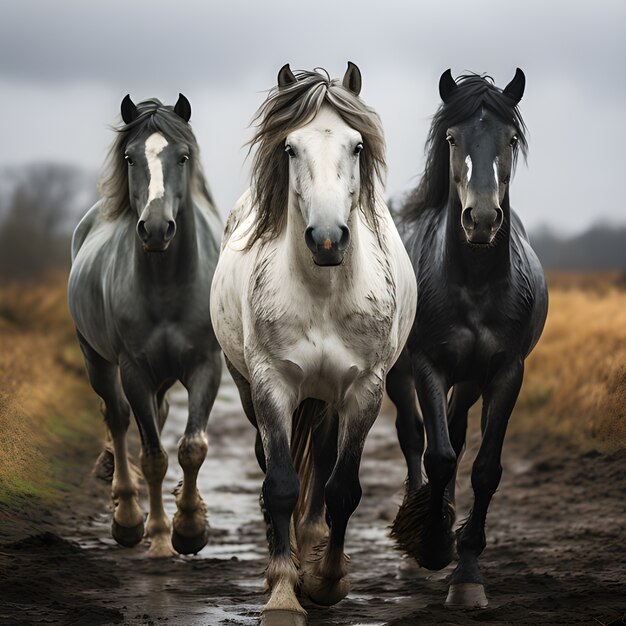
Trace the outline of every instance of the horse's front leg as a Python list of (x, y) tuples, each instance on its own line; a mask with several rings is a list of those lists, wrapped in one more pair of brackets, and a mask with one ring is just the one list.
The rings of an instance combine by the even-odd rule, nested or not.
[(163, 506), (162, 493), (162, 483), (168, 467), (167, 453), (161, 444), (158, 421), (158, 411), (155, 386), (143, 370), (130, 361), (122, 360), (120, 364), (120, 370), (123, 389), (135, 416), (140, 431), (142, 448), (141, 461), (142, 471), (148, 486), (149, 498), (149, 511), (146, 527), (146, 535), (151, 541), (148, 557), (169, 557), (175, 555), (170, 538), (170, 525)]
[(91, 348), (79, 332), (80, 345), (84, 355), (89, 380), (93, 388), (103, 401), (103, 413), (109, 432), (110, 444), (114, 451), (112, 458), (114, 464), (112, 479), (112, 496), (115, 506), (112, 525), (112, 535), (119, 544), (129, 548), (140, 542), (144, 532), (143, 515), (138, 503), (138, 490), (128, 457), (126, 438), (130, 415), (130, 408), (120, 386), (117, 366), (106, 361)]
[(183, 382), (188, 390), (189, 398), (189, 413), (185, 432), (178, 445), (178, 459), (184, 475), (182, 482), (176, 490), (177, 511), (173, 520), (172, 543), (177, 552), (184, 554), (194, 554), (200, 551), (208, 542), (209, 530), (206, 507), (197, 488), (197, 477), (201, 466), (205, 460), (208, 448), (208, 440), (206, 432), (209, 416), (219, 388), (222, 366), (221, 353), (215, 352), (212, 357), (197, 368)]
[(407, 492), (416, 492), (422, 485), (422, 457), (424, 449), (424, 429), (422, 420), (417, 409), (415, 390), (415, 385), (412, 373), (410, 357), (405, 347), (397, 361), (387, 375), (386, 384), (387, 393), (397, 409), (396, 426), (399, 443), (406, 461), (408, 477), (407, 484)]
[(422, 566), (432, 570), (439, 570), (449, 564), (453, 557), (454, 538), (452, 532), (454, 520), (454, 508), (446, 497), (446, 488), (455, 473), (456, 455), (450, 440), (447, 419), (447, 384), (443, 373), (438, 371), (425, 359), (419, 356), (412, 359), (415, 383), (427, 433), (427, 445), (424, 457), (424, 466), (429, 483), (416, 491), (408, 493), (398, 512), (392, 528), (392, 534), (399, 546)]
[(263, 502), (268, 526), (269, 561), (266, 571), (266, 583), (271, 596), (262, 612), (262, 626), (304, 626), (306, 622), (306, 613), (296, 597), (295, 589), (299, 581), (298, 567), (293, 558), (292, 549), (292, 516), (299, 494), (299, 480), (292, 461), (290, 445), (293, 413), (298, 403), (288, 384), (277, 372), (265, 372), (251, 381), (251, 392), (255, 415), (263, 447), (266, 473), (262, 489)]
[(359, 471), (362, 453), (366, 437), (379, 412), (383, 394), (383, 379), (375, 376), (375, 380), (359, 386), (359, 390), (351, 393), (351, 397), (339, 411), (339, 438), (337, 460), (325, 489), (325, 500), (330, 529), (327, 542), (319, 546), (319, 553), (303, 565), (303, 591), (315, 602), (322, 605), (334, 605), (347, 595), (350, 589), (348, 574), (348, 559), (344, 552), (344, 544), (348, 521), (360, 502), (362, 491), (359, 479)]
[(487, 600), (479, 568), (478, 559), (486, 545), (485, 524), (488, 507), (501, 479), (501, 454), (509, 418), (517, 400), (523, 377), (523, 362), (520, 360), (500, 369), (485, 388), (482, 421), (484, 426), (483, 439), (472, 469), (471, 477), (474, 494), (474, 505), (468, 519), (457, 532), (457, 550), (459, 554), (459, 561), (452, 576), (446, 606), (452, 607), (473, 608), (487, 606)]

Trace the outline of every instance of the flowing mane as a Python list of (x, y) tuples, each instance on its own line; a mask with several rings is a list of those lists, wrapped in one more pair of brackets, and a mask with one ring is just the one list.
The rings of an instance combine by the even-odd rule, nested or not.
[(160, 132), (167, 138), (177, 142), (183, 142), (188, 145), (190, 152), (191, 177), (190, 181), (192, 198), (196, 200), (201, 207), (207, 206), (217, 215), (217, 210), (201, 169), (198, 144), (190, 125), (175, 113), (172, 106), (163, 105), (158, 99), (152, 98), (137, 104), (139, 115), (132, 123), (113, 129), (118, 133), (109, 151), (105, 164), (103, 175), (99, 184), (101, 195), (104, 201), (104, 215), (109, 219), (115, 219), (131, 210), (129, 199), (128, 168), (124, 158), (127, 145), (147, 129), (154, 132)]
[(323, 104), (330, 105), (350, 127), (361, 133), (364, 147), (360, 157), (360, 175), (361, 183), (359, 205), (369, 225), (378, 235), (378, 225), (375, 208), (376, 196), (376, 180), (381, 181), (386, 170), (384, 137), (381, 122), (375, 111), (347, 89), (337, 80), (331, 80), (325, 69), (323, 74), (317, 71), (299, 71), (294, 74), (298, 81), (286, 87), (275, 87), (271, 89), (267, 98), (255, 114), (256, 131), (249, 143), (250, 149), (256, 148), (252, 164), (251, 185), (252, 202), (257, 208), (258, 219), (249, 241), (249, 247), (259, 239), (278, 235), (285, 223), (289, 184), (289, 165), (284, 153), (284, 142), (290, 132), (307, 124), (316, 116)]
[(518, 138), (513, 155), (513, 163), (515, 167), (519, 151), (526, 158), (528, 145), (526, 135), (527, 129), (519, 110), (512, 100), (497, 87), (491, 77), (471, 74), (458, 77), (458, 88), (448, 102), (442, 104), (434, 115), (426, 143), (425, 150), (427, 158), (422, 178), (416, 189), (411, 193), (398, 212), (401, 219), (408, 222), (416, 220), (427, 209), (441, 209), (447, 203), (449, 188), (449, 148), (445, 139), (448, 128), (469, 118), (483, 107), (515, 127)]

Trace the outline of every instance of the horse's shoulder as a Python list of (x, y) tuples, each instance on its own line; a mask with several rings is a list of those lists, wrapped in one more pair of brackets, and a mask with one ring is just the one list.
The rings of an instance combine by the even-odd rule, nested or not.
[(71, 257), (73, 261), (88, 235), (94, 227), (102, 218), (102, 214), (104, 202), (101, 198), (90, 208), (77, 225), (72, 236), (71, 249)]
[(222, 240), (222, 249), (226, 246), (232, 238), (237, 244), (237, 249), (244, 249), (247, 244), (248, 237), (251, 233), (253, 225), (255, 221), (254, 216), (255, 212), (251, 197), (251, 190), (247, 189), (244, 193), (238, 200), (228, 216)]

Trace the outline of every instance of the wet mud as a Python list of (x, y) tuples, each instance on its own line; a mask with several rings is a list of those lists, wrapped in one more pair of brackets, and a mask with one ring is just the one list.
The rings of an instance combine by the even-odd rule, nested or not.
[[(362, 469), (363, 499), (349, 526), (347, 542), (352, 584), (350, 595), (336, 607), (322, 608), (303, 602), (309, 614), (309, 626), (399, 626), (441, 624), (622, 624), (626, 609), (626, 450), (608, 456), (593, 451), (584, 453), (562, 441), (512, 433), (505, 444), (503, 481), (491, 505), (487, 531), (488, 544), (481, 560), (490, 607), (469, 612), (443, 608), (451, 566), (440, 572), (400, 569), (402, 560), (387, 533), (401, 499), (405, 470), (390, 412), (382, 413), (368, 439)], [(242, 413), (233, 383), (225, 379), (211, 420), (209, 456), (200, 474), (200, 490), (208, 506), (212, 528), (210, 544), (196, 556), (162, 560), (146, 559), (147, 546), (143, 543), (131, 550), (117, 546), (110, 534), (111, 509), (108, 486), (90, 475), (91, 466), (86, 466), (81, 498), (68, 497), (60, 511), (54, 511), (46, 528), (0, 546), (0, 624), (143, 624), (239, 626), (256, 625), (264, 602), (263, 575), (267, 554), (265, 531), (258, 500), (262, 477), (254, 456), (254, 432)], [(186, 419), (186, 395), (181, 388), (170, 393), (170, 416), (164, 430), (164, 443), (171, 456), (164, 490), (168, 514), (175, 513), (173, 490), (182, 476), (176, 460), (176, 445)], [(462, 520), (471, 506), (469, 472), (478, 444), (475, 423), (460, 474), (457, 519)]]

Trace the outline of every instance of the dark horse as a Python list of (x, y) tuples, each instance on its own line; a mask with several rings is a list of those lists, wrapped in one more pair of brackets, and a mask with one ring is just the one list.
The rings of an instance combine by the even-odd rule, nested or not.
[[(439, 89), (443, 103), (435, 114), (427, 144), (427, 164), (419, 186), (394, 213), (402, 237), (412, 261), (418, 284), (417, 314), (406, 348), (387, 378), (387, 390), (397, 409), (397, 431), (408, 468), (407, 494), (391, 531), (401, 548), (427, 569), (440, 570), (453, 559), (454, 487), (457, 464), (465, 444), (468, 409), (482, 396), (482, 442), (470, 475), (475, 498), (471, 513), (455, 534), (459, 561), (453, 574), (446, 605), (466, 607), (487, 606), (478, 559), (486, 544), (485, 529), (486, 511), (502, 476), (501, 454), (508, 421), (521, 388), (525, 359), (539, 339), (546, 319), (548, 298), (543, 271), (529, 243), (521, 221), (509, 205), (509, 184), (519, 151), (526, 155), (525, 125), (517, 107), (525, 87), (525, 76), (519, 68), (513, 80), (501, 91), (487, 78), (476, 75), (461, 76), (457, 84), (448, 69), (440, 78)], [(416, 389), (428, 439), (423, 461), (429, 484), (422, 486), (421, 461), (424, 444), (423, 428), (415, 402)]]
[[(130, 471), (125, 447), (131, 407), (138, 425), (142, 443), (141, 466), (149, 488), (150, 509), (145, 532), (151, 541), (149, 557), (173, 556), (173, 547), (180, 553), (197, 553), (207, 542), (206, 508), (196, 488), (196, 478), (207, 452), (206, 425), (221, 379), (221, 354), (210, 322), (209, 299), (212, 278), (218, 257), (222, 225), (202, 174), (197, 143), (190, 126), (191, 107), (182, 93), (174, 107), (163, 105), (155, 98), (136, 105), (126, 95), (121, 108), (123, 124), (111, 149), (102, 199), (87, 213), (74, 232), (68, 298), (91, 385), (103, 401), (103, 410), (114, 448), (113, 498), (116, 504), (113, 520), (113, 536), (121, 545), (132, 546), (140, 541), (144, 533), (143, 514), (137, 503), (137, 488)], [(185, 433), (179, 443), (178, 457), (185, 476), (177, 494), (172, 535), (162, 501), (162, 483), (169, 462), (160, 441), (160, 430), (167, 414), (166, 391), (179, 379), (189, 392), (189, 415)]]

